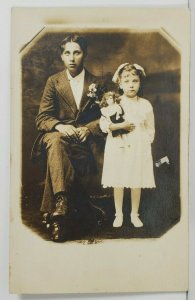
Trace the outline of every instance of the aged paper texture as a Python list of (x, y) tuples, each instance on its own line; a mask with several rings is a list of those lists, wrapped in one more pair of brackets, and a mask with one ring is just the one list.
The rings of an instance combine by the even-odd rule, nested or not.
[[(189, 48), (190, 44), (189, 13), (187, 9), (80, 8), (65, 8), (12, 8), (12, 44), (11, 48), (12, 68), (11, 91), (11, 187), (10, 228), (10, 292), (22, 294), (47, 293), (98, 293), (188, 291), (188, 141), (189, 107)], [(44, 88), (49, 77), (64, 70), (59, 50), (60, 42), (69, 34), (75, 32), (86, 37), (88, 41), (88, 51), (84, 62), (86, 69), (97, 77), (103, 79), (109, 90), (114, 89), (112, 77), (119, 65), (129, 62), (138, 68), (143, 67), (147, 76), (143, 89), (143, 97), (149, 100), (153, 108), (155, 121), (155, 137), (152, 148), (156, 189), (142, 189), (139, 213), (144, 225), (141, 229), (134, 227), (130, 222), (131, 202), (129, 188), (125, 189), (123, 210), (124, 216), (123, 224), (119, 229), (112, 226), (115, 212), (112, 188), (103, 189), (100, 185), (101, 176), (79, 177), (85, 187), (91, 202), (101, 212), (105, 214), (104, 223), (94, 225), (93, 215), (78, 216), (78, 211), (74, 209), (69, 221), (72, 232), (65, 242), (55, 243), (50, 239), (50, 222), (41, 223), (40, 207), (45, 212), (42, 198), (45, 185), (46, 161), (33, 162), (31, 152), (38, 133), (35, 122)], [(60, 87), (58, 79), (55, 84), (59, 86), (58, 92), (62, 91), (63, 82)], [(114, 178), (115, 174), (110, 171), (109, 176)], [(137, 170), (128, 170), (135, 175)], [(72, 108), (67, 103), (66, 109)], [(86, 109), (87, 103), (82, 109)]]

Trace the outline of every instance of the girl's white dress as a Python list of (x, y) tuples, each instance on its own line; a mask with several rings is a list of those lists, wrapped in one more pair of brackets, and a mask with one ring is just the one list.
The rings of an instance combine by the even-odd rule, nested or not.
[(132, 99), (122, 95), (120, 104), (124, 111), (124, 115), (123, 117), (125, 120), (135, 124), (135, 129), (127, 134), (126, 134), (124, 146), (121, 148), (121, 138), (113, 137), (111, 132), (109, 129), (110, 122), (106, 117), (102, 116), (100, 119), (100, 127), (103, 132), (108, 133), (105, 147), (104, 160), (102, 179), (102, 183), (104, 187), (115, 187), (138, 188), (151, 188), (155, 187), (155, 184), (153, 168), (153, 162), (151, 150), (151, 144), (153, 141), (155, 132), (154, 125), (154, 119), (153, 108), (149, 101), (143, 98)]

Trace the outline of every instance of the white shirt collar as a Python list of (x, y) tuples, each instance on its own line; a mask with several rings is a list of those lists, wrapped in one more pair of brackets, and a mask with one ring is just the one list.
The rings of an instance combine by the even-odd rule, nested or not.
[(77, 76), (73, 77), (71, 75), (68, 69), (66, 70), (67, 76), (69, 81), (79, 81), (84, 80), (85, 73), (85, 69), (83, 67), (83, 69)]

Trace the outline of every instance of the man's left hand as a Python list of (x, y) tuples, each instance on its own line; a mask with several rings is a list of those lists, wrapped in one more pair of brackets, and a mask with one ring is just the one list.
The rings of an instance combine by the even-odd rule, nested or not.
[(85, 141), (86, 141), (86, 140), (90, 133), (90, 130), (86, 127), (81, 127), (77, 128), (77, 135), (79, 139), (79, 140), (81, 143)]

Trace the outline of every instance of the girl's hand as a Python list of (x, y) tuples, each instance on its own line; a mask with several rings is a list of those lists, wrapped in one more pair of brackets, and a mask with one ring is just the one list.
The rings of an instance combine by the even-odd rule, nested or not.
[(135, 129), (135, 125), (134, 124), (127, 121), (125, 121), (119, 124), (121, 124), (121, 129), (124, 129), (130, 132), (134, 130)]

